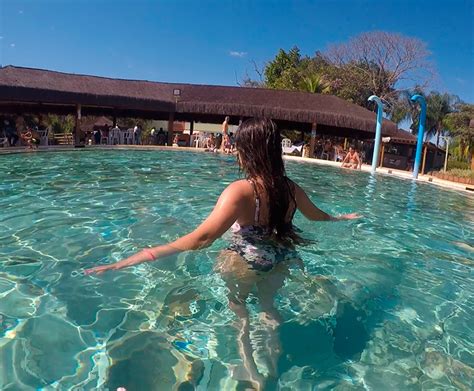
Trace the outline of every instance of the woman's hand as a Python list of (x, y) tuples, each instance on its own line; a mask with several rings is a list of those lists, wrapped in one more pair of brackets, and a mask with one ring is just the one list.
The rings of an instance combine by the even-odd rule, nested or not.
[(334, 218), (335, 221), (347, 220), (351, 220), (358, 219), (362, 217), (363, 216), (357, 213), (349, 213), (351, 214), (347, 214), (339, 216)]
[[(152, 249), (147, 248), (127, 258), (115, 263), (106, 265), (98, 266), (90, 269), (86, 269), (85, 272), (86, 275), (93, 274), (99, 274), (109, 270), (117, 270), (138, 264), (148, 261), (154, 261), (157, 257), (153, 254)], [(154, 248), (158, 251), (160, 250), (169, 246), (161, 246)]]
[(126, 267), (130, 265), (128, 264), (127, 264), (126, 260), (122, 260), (122, 261), (111, 264), (104, 265), (95, 267), (94, 268), (86, 269), (85, 272), (86, 275), (96, 274), (100, 274), (106, 271), (111, 270), (118, 270)]

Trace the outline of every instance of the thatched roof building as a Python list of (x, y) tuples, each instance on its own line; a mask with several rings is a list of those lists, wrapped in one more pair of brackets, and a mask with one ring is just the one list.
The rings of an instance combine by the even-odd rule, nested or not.
[[(335, 96), (292, 91), (235, 87), (155, 82), (117, 79), (11, 66), (0, 68), (0, 111), (19, 112), (34, 111), (38, 112), (75, 113), (77, 105), (81, 105), (82, 115), (101, 115), (137, 117), (159, 119), (169, 119), (171, 114), (175, 120), (210, 122), (222, 122), (224, 116), (231, 115), (231, 122), (237, 123), (240, 118), (262, 116), (272, 118), (282, 126), (291, 129), (311, 130), (311, 123), (316, 123), (318, 132), (365, 138), (372, 138), (375, 130), (375, 113), (339, 98)], [(407, 133), (398, 129), (396, 124), (384, 120), (382, 135), (400, 138), (406, 137)]]
[(104, 116), (99, 116), (101, 117), (86, 117), (82, 119), (81, 124), (81, 129), (84, 130), (90, 130), (100, 128), (108, 127), (112, 127), (113, 125), (113, 121), (108, 118)]

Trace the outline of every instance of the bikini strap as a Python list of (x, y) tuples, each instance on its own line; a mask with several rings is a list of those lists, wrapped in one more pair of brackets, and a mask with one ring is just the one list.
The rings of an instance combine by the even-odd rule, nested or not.
[(252, 185), (254, 193), (255, 199), (255, 207), (254, 224), (258, 225), (259, 221), (260, 211), (260, 198), (259, 198), (256, 185), (253, 180), (249, 179), (248, 178), (248, 182)]

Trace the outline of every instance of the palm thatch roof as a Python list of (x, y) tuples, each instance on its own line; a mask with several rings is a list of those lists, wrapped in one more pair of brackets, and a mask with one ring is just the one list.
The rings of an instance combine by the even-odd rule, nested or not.
[[(0, 108), (13, 104), (38, 105), (49, 108), (70, 106), (69, 110), (74, 110), (75, 104), (81, 104), (84, 111), (96, 114), (108, 115), (121, 110), (135, 111), (142, 115), (148, 115), (152, 118), (163, 119), (171, 112), (175, 113), (175, 119), (197, 120), (229, 115), (235, 123), (240, 118), (262, 116), (294, 124), (306, 124), (317, 123), (319, 127), (337, 128), (370, 133), (375, 132), (375, 113), (334, 96), (293, 91), (253, 88), (156, 82), (136, 80), (129, 80), (65, 73), (47, 70), (7, 66), (0, 69)], [(398, 129), (396, 123), (386, 120), (383, 124), (383, 135), (404, 138), (408, 133)], [(181, 96), (175, 98), (178, 89)]]
[(83, 117), (81, 123), (81, 129), (88, 129), (103, 128), (107, 126), (109, 127), (113, 126), (113, 121), (108, 118), (104, 116), (96, 117), (92, 116), (90, 117)]

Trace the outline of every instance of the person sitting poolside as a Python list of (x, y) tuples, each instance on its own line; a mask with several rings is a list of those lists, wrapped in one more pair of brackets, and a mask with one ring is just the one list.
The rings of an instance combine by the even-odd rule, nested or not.
[(231, 142), (230, 137), (228, 134), (224, 134), (223, 139), (223, 149), (224, 153), (229, 154), (233, 153), (232, 152), (232, 146)]
[(349, 151), (342, 162), (342, 167), (344, 168), (359, 169), (361, 168), (361, 163), (360, 158), (356, 150), (351, 146), (349, 149)]
[(173, 139), (173, 141), (172, 146), (175, 147), (179, 147), (179, 138), (178, 134), (176, 134)]
[(28, 149), (30, 149), (37, 148), (40, 142), (40, 140), (37, 134), (38, 133), (33, 130), (27, 127), (26, 131), (22, 132), (20, 137), (27, 145)]
[[(236, 134), (237, 160), (246, 178), (231, 183), (221, 194), (213, 210), (203, 223), (192, 232), (168, 244), (147, 248), (119, 262), (98, 266), (85, 270), (85, 274), (97, 274), (112, 270), (116, 270), (162, 259), (185, 251), (206, 248), (232, 228), (232, 240), (218, 258), (215, 270), (220, 273), (228, 288), (229, 307), (239, 319), (238, 347), (246, 375), (258, 390), (264, 389), (266, 382), (275, 381), (278, 377), (277, 363), (282, 350), (279, 338), (280, 315), (274, 306), (274, 299), (289, 273), (290, 262), (299, 259), (295, 245), (304, 243), (293, 226), (293, 219), (297, 209), (308, 219), (314, 221), (336, 221), (360, 218), (355, 213), (334, 217), (324, 212), (314, 205), (303, 189), (286, 175), (282, 153), (281, 138), (276, 126), (270, 119), (250, 119), (243, 122)], [(267, 363), (268, 377), (263, 376), (258, 370), (253, 354), (253, 348), (250, 338), (250, 317), (246, 302), (252, 291), (256, 294), (261, 311), (261, 321), (266, 326), (267, 351), (264, 357), (259, 357)]]
[(335, 161), (338, 162), (343, 162), (345, 157), (345, 153), (343, 147), (339, 144), (334, 147), (335, 149)]
[(216, 139), (213, 133), (211, 133), (210, 137), (206, 139), (206, 148), (209, 152), (210, 151), (214, 152), (216, 148)]

